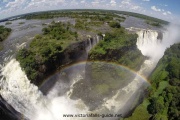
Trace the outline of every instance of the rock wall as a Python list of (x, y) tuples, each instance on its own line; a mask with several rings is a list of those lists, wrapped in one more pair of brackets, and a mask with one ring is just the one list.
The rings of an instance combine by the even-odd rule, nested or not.
[(39, 77), (35, 80), (34, 84), (38, 86), (41, 85), (41, 84), (45, 78), (46, 79), (49, 76), (53, 74), (58, 70), (59, 70), (64, 67), (68, 65), (72, 64), (76, 62), (83, 61), (87, 60), (88, 56), (88, 52), (101, 40), (102, 40), (102, 37), (95, 35), (97, 36), (91, 37), (89, 36), (86, 40), (74, 43), (68, 46), (64, 51), (57, 55), (56, 55), (58, 58), (56, 62), (52, 63), (51, 62), (44, 64), (39, 67), (38, 76)]

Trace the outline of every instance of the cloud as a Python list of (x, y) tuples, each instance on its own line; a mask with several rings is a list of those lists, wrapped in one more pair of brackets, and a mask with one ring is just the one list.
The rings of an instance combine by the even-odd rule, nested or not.
[[(33, 10), (33, 8), (35, 12), (36, 9), (43, 10), (45, 10), (50, 9), (50, 6), (52, 10), (52, 8), (56, 8), (56, 7), (64, 4), (65, 2), (65, 0), (31, 0), (26, 7), (25, 10)], [(74, 2), (75, 2), (75, 0), (71, 1)]]
[(167, 14), (167, 12), (162, 12), (164, 13), (162, 14), (166, 16)]
[(151, 1), (149, 0), (143, 0), (141, 1), (147, 2)]
[(116, 6), (116, 1), (115, 0), (111, 0), (110, 2), (111, 6)]
[(137, 10), (141, 8), (140, 6), (134, 6), (130, 9), (135, 10)]
[(121, 9), (127, 11), (127, 10), (132, 12), (135, 11), (141, 13), (142, 13), (146, 10), (142, 8), (142, 7), (130, 0), (124, 0), (120, 2), (122, 3), (118, 6), (121, 8)]
[(130, 5), (131, 0), (123, 0), (121, 3), (121, 4), (126, 5)]
[(86, 3), (86, 1), (85, 0), (81, 0), (80, 3)]
[(166, 12), (171, 15), (172, 13), (169, 11)]
[(162, 10), (157, 8), (156, 6), (151, 6), (151, 9), (158, 12), (161, 12)]
[(5, 7), (10, 7), (11, 8), (19, 6), (22, 6), (23, 3), (25, 3), (25, 0), (16, 0), (12, 2), (9, 2), (8, 5), (7, 3)]
[(99, 0), (95, 0), (91, 2), (94, 6), (95, 5), (99, 4)]
[(165, 12), (163, 12), (163, 16), (164, 14), (165, 16), (169, 14), (169, 15), (173, 14), (169, 11)]

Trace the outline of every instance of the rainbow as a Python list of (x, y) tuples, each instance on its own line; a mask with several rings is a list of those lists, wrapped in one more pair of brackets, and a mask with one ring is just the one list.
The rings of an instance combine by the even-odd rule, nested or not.
[[(151, 84), (146, 77), (145, 77), (136, 71), (126, 66), (112, 62), (102, 61), (78, 61), (80, 62), (73, 63), (65, 66), (59, 70), (55, 72), (58, 73), (59, 71), (59, 73), (65, 70), (71, 69), (72, 68), (76, 68), (76, 67), (90, 63), (97, 63), (111, 65), (115, 66), (128, 71), (131, 73), (135, 74), (136, 75), (141, 79), (147, 83), (149, 84), (147, 85), (151, 85)], [(45, 83), (47, 79), (41, 84), (41, 85)]]

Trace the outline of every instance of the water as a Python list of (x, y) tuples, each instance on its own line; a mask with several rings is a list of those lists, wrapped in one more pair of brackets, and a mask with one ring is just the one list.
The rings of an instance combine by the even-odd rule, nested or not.
[[(3, 64), (5, 58), (9, 56), (9, 55), (13, 55), (20, 47), (23, 43), (25, 48), (27, 44), (28, 45), (36, 34), (42, 34), (42, 28), (46, 27), (46, 26), (52, 22), (54, 20), (56, 22), (69, 22), (73, 24), (75, 23), (75, 20), (70, 18), (53, 18), (55, 19), (39, 20), (29, 20), (21, 19), (13, 21), (11, 21), (12, 23), (13, 24), (5, 25), (6, 22), (1, 22), (0, 25), (4, 25), (4, 26), (12, 29), (12, 31), (9, 37), (3, 42), (4, 46), (4, 48), (1, 52), (0, 50), (0, 64)], [(24, 22), (24, 24), (19, 24), (20, 22)], [(47, 24), (47, 25), (43, 25), (43, 24)]]
[(121, 23), (121, 27), (122, 26), (126, 28), (132, 27), (144, 29), (148, 29), (161, 31), (161, 30), (165, 28), (156, 27), (151, 25), (150, 25), (146, 23), (146, 20), (134, 17), (130, 16), (125, 18), (127, 19), (125, 21)]

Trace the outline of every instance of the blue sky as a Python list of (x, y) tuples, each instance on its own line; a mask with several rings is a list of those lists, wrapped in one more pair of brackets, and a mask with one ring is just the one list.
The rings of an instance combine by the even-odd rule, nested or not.
[(180, 23), (180, 0), (0, 0), (0, 19), (20, 14), (38, 11), (50, 10), (59, 9), (72, 9), (76, 8), (81, 9), (85, 8), (90, 9), (108, 9), (128, 11), (145, 14), (148, 15), (156, 17), (173, 22), (178, 23)]

